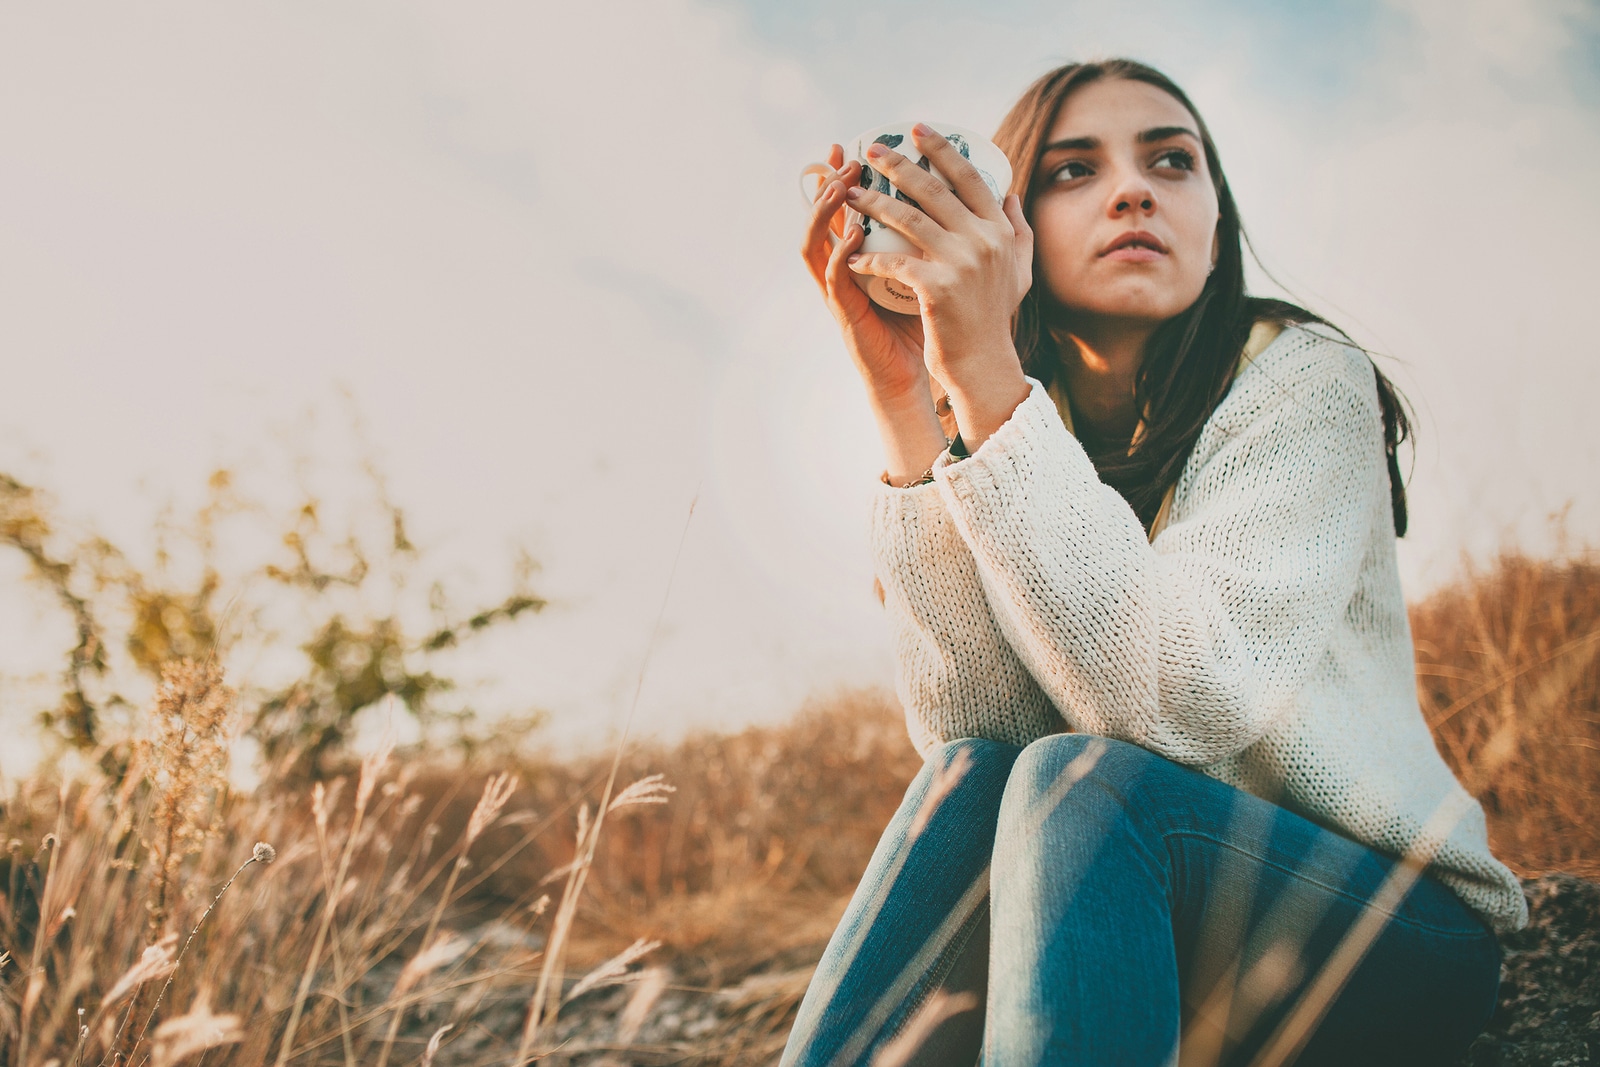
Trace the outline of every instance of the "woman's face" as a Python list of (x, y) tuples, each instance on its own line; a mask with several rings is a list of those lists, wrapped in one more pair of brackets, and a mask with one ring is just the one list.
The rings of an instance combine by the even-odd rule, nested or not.
[(1194, 118), (1181, 103), (1156, 86), (1126, 79), (1104, 79), (1075, 90), (1066, 100), (1046, 138), (1038, 167), (1039, 190), (1033, 201), (1030, 220), (1036, 233), (1039, 279), (1054, 302), (1068, 313), (1068, 323), (1090, 319), (1159, 322), (1183, 312), (1199, 297), (1213, 261), (1219, 206)]

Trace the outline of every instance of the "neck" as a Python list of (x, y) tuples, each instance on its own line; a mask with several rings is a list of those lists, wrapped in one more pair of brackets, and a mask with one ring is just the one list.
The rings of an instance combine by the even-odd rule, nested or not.
[(1065, 383), (1075, 411), (1095, 436), (1120, 440), (1131, 438), (1140, 418), (1134, 399), (1134, 383), (1142, 361), (1145, 345), (1157, 325), (1143, 322), (1074, 322), (1071, 328), (1052, 331), (1058, 343)]

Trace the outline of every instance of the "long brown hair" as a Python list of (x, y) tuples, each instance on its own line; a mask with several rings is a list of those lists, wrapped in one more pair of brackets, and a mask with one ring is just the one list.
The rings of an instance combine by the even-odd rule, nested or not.
[[(1034, 199), (1043, 185), (1037, 172), (1041, 149), (1067, 96), (1093, 81), (1116, 78), (1145, 82), (1164, 91), (1184, 106), (1196, 122), (1219, 203), (1217, 262), (1195, 303), (1160, 326), (1150, 338), (1134, 386), (1135, 407), (1144, 413), (1144, 430), (1133, 450), (1115, 449), (1090, 456), (1102, 480), (1122, 494), (1148, 529), (1169, 489), (1177, 481), (1206, 421), (1231, 388), (1239, 355), (1255, 322), (1265, 319), (1288, 324), (1316, 323), (1336, 330), (1324, 319), (1290, 302), (1247, 295), (1245, 288), (1243, 252), (1247, 239), (1211, 134), (1192, 102), (1172, 80), (1151, 67), (1125, 58), (1064, 65), (1039, 78), (1026, 90), (1001, 123), (994, 140), (1013, 164), (1012, 186), (1030, 219)], [(1036, 283), (1020, 304), (1014, 327), (1015, 343), (1026, 372), (1049, 385), (1060, 364), (1060, 350), (1047, 328), (1047, 293)], [(1403, 537), (1407, 526), (1406, 491), (1397, 456), (1398, 445), (1411, 434), (1404, 402), (1390, 380), (1373, 364), (1382, 418), (1395, 532)], [(1043, 276), (1036, 262), (1034, 279)]]

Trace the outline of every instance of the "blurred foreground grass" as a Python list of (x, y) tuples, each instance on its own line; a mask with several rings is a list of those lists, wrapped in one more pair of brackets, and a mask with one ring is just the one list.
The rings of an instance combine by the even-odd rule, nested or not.
[[(0, 1065), (204, 1062), (208, 1065), (563, 1062), (560, 1015), (582, 1009), (573, 994), (623, 982), (630, 988), (610, 1047), (580, 1062), (748, 1064), (773, 1060), (809, 973), (918, 761), (893, 703), (880, 694), (846, 693), (805, 709), (789, 724), (629, 747), (613, 779), (611, 758), (524, 760), (513, 766), (445, 761), (421, 751), (380, 755), (320, 778), (269, 779), (252, 795), (230, 794), (215, 770), (216, 746), (250, 709), (219, 710), (228, 694), (211, 668), (169, 666), (148, 739), (120, 779), (110, 771), (67, 782), (41, 775), (4, 797), (0, 879)], [(1420, 696), (1442, 753), (1485, 804), (1496, 853), (1521, 874), (1600, 872), (1600, 566), (1583, 559), (1550, 562), (1508, 554), (1414, 607)], [(674, 990), (724, 990), (725, 1011), (691, 1042), (668, 1047), (640, 1038)]]

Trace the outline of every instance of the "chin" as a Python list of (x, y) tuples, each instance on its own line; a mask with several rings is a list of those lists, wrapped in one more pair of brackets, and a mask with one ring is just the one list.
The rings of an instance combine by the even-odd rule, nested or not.
[(1164, 321), (1180, 314), (1191, 306), (1203, 290), (1203, 282), (1191, 292), (1179, 291), (1177, 286), (1160, 283), (1151, 278), (1125, 277), (1111, 280), (1097, 279), (1084, 285), (1084, 291), (1068, 294), (1052, 291), (1056, 300), (1069, 315), (1125, 320)]

